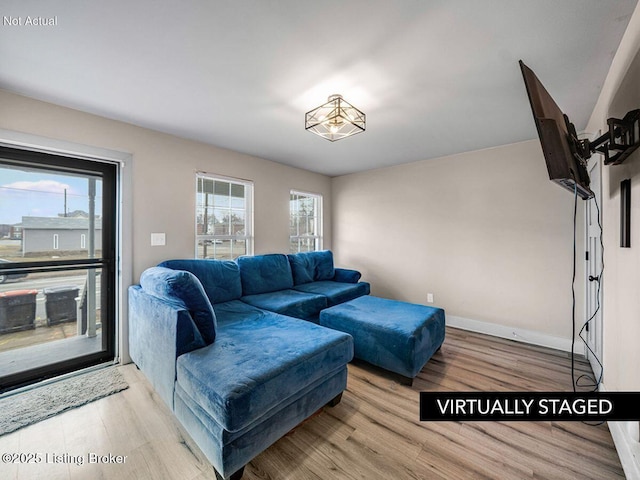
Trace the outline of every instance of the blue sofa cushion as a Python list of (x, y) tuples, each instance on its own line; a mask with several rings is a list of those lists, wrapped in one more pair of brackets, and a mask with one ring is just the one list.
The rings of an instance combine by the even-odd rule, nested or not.
[(317, 318), (320, 311), (328, 306), (327, 298), (322, 295), (297, 291), (297, 290), (288, 289), (270, 293), (243, 296), (241, 300), (253, 306), (273, 312), (301, 319), (313, 319)]
[(199, 280), (190, 272), (160, 267), (152, 267), (143, 272), (140, 279), (140, 284), (143, 290), (153, 296), (168, 300), (173, 303), (178, 303), (190, 312), (192, 318), (203, 340), (208, 345), (214, 342), (216, 335), (216, 318), (211, 304)]
[(315, 282), (294, 286), (294, 289), (302, 292), (322, 295), (327, 298), (328, 306), (333, 306), (356, 298), (370, 293), (370, 284), (365, 282), (355, 283), (344, 283), (333, 281), (317, 281)]
[(215, 260), (193, 259), (166, 260), (158, 265), (176, 270), (184, 270), (192, 273), (199, 279), (211, 303), (215, 304), (238, 299), (242, 296), (242, 288), (239, 269), (237, 264), (232, 261)]
[(342, 369), (353, 358), (353, 342), (350, 335), (266, 311), (259, 321), (245, 320), (230, 321), (220, 328), (215, 344), (182, 355), (177, 361), (177, 385), (225, 429), (230, 432), (238, 431), (259, 420), (270, 411), (286, 403), (300, 391), (318, 380)]
[(267, 313), (269, 313), (261, 309), (248, 304), (239, 300), (232, 300), (232, 301), (216, 304), (214, 308), (218, 325), (223, 326), (226, 322), (243, 320), (248, 319), (257, 320)]
[(282, 254), (266, 254), (268, 255), (248, 256), (239, 257), (236, 261), (240, 269), (243, 296), (267, 293), (291, 288), (293, 285), (293, 280), (289, 263), (286, 256)]
[(304, 252), (287, 255), (291, 266), (294, 283), (296, 285), (308, 283), (315, 281), (332, 280), (335, 274), (332, 251), (326, 250), (324, 251)]

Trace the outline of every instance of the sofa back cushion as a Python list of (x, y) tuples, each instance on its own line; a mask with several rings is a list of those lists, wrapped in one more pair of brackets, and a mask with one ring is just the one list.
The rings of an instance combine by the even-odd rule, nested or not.
[(220, 303), (239, 299), (242, 295), (242, 288), (239, 269), (237, 264), (233, 261), (193, 259), (166, 260), (158, 265), (164, 267), (176, 270), (182, 270), (187, 271), (195, 275), (201, 283), (209, 299), (212, 304)]
[(153, 267), (144, 271), (140, 279), (140, 284), (143, 290), (153, 296), (167, 300), (173, 303), (177, 303), (189, 311), (194, 322), (199, 331), (202, 338), (207, 346), (215, 341), (217, 324), (215, 314), (211, 304), (199, 280), (191, 273), (187, 271), (177, 270), (161, 267)]
[(293, 280), (289, 263), (286, 255), (280, 254), (266, 254), (268, 255), (246, 256), (240, 257), (235, 261), (239, 264), (243, 295), (250, 295), (274, 292), (280, 290), (289, 289), (293, 287)]
[(305, 252), (289, 255), (288, 257), (291, 267), (294, 284), (297, 285), (308, 283), (315, 281), (320, 281), (333, 280), (335, 273), (332, 251), (326, 250), (325, 251)]

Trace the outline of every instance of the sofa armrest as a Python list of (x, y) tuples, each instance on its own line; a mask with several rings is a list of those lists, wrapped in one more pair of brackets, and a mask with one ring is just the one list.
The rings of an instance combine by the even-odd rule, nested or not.
[(148, 294), (139, 285), (129, 287), (129, 346), (131, 359), (145, 375), (156, 391), (169, 407), (173, 410), (174, 401), (173, 397), (176, 374), (176, 360), (181, 354), (206, 346), (188, 311), (181, 306)]
[(335, 273), (333, 281), (345, 283), (356, 283), (360, 280), (361, 276), (360, 272), (355, 270), (339, 268), (335, 268)]

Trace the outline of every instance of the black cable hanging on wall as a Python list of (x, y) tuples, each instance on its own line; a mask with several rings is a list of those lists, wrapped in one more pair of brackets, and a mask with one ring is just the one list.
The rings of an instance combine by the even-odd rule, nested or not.
[(590, 281), (597, 281), (596, 302), (596, 308), (589, 318), (583, 323), (578, 333), (578, 337), (582, 340), (586, 348), (598, 365), (600, 370), (598, 377), (585, 373), (575, 379), (575, 357), (576, 323), (576, 298), (575, 293), (576, 263), (577, 243), (576, 238), (577, 216), (577, 201), (578, 197), (577, 186), (574, 191), (573, 230), (573, 258), (572, 281), (572, 332), (571, 355), (571, 375), (573, 392), (577, 392), (577, 387), (586, 388), (590, 388), (590, 391), (597, 392), (602, 381), (603, 369), (603, 365), (597, 355), (589, 345), (587, 339), (582, 335), (588, 330), (590, 325), (600, 311), (601, 307), (600, 297), (602, 281), (604, 269), (604, 251), (603, 232), (601, 220), (600, 208), (596, 196), (592, 198), (596, 207), (597, 213), (597, 221), (599, 228), (600, 256), (600, 270), (597, 276), (590, 276)]

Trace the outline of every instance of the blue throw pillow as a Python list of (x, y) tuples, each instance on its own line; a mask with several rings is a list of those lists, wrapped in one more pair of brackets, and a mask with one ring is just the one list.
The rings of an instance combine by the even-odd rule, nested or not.
[(214, 342), (216, 334), (216, 317), (210, 302), (199, 280), (190, 272), (160, 267), (152, 267), (143, 272), (140, 279), (140, 284), (144, 291), (154, 296), (171, 300), (179, 299), (190, 313), (204, 341), (208, 345)]

